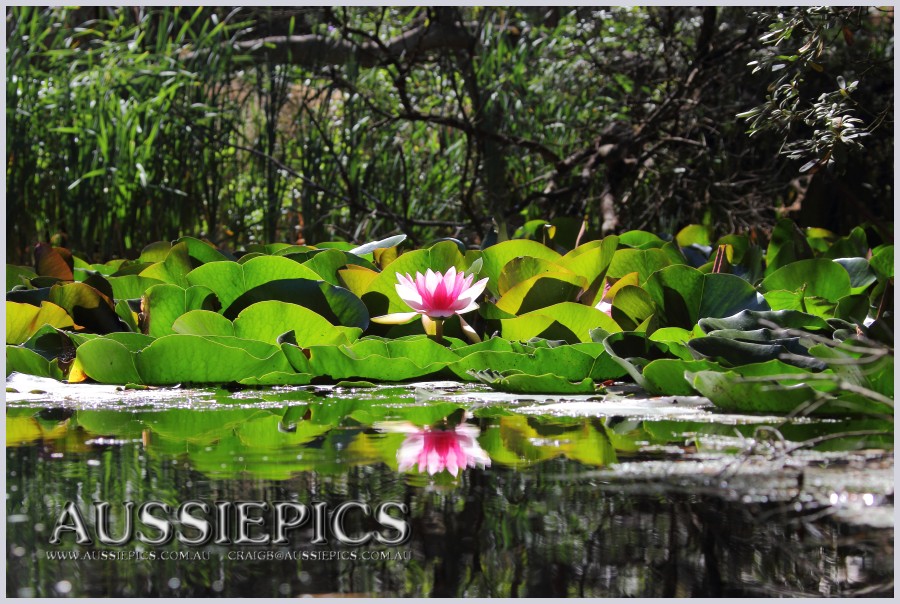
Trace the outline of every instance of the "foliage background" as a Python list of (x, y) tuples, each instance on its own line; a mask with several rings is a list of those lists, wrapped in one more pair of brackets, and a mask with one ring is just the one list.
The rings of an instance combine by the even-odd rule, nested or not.
[(784, 213), (804, 224), (845, 232), (855, 223), (870, 224), (884, 240), (892, 237), (893, 155), (893, 10), (868, 8), (628, 7), (298, 8), (14, 7), (7, 9), (7, 256), (11, 262), (29, 262), (35, 242), (50, 240), (92, 260), (134, 256), (149, 242), (195, 234), (232, 250), (253, 241), (318, 242), (337, 239), (358, 241), (406, 232), (414, 245), (449, 236), (477, 246), (508, 235), (547, 236), (529, 220), (555, 220), (558, 241), (573, 240), (583, 217), (597, 234), (633, 228), (672, 233), (688, 223), (704, 223), (723, 233), (767, 228)]

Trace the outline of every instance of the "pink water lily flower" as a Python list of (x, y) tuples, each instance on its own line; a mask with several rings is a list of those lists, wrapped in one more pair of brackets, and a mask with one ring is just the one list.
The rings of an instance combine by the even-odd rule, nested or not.
[(607, 283), (605, 286), (601, 299), (601, 301), (594, 307), (603, 312), (612, 318), (612, 304), (610, 300), (606, 297), (611, 288), (611, 284)]
[[(457, 272), (456, 267), (451, 267), (446, 273), (436, 272), (428, 269), (424, 275), (418, 272), (414, 278), (409, 274), (396, 273), (398, 282), (395, 286), (398, 296), (414, 311), (406, 313), (395, 313), (372, 318), (372, 322), (384, 324), (396, 324), (407, 323), (420, 315), (427, 333), (432, 333), (440, 337), (442, 333), (442, 323), (446, 318), (467, 313), (479, 307), (475, 300), (483, 293), (488, 281), (487, 277), (474, 283), (474, 275)], [(477, 335), (460, 315), (460, 323), (465, 333), (470, 339), (479, 340)]]
[(461, 424), (451, 428), (435, 428), (429, 427), (421, 428), (405, 422), (385, 422), (378, 426), (382, 430), (394, 432), (405, 432), (407, 436), (397, 453), (398, 469), (403, 472), (417, 467), (418, 472), (427, 471), (431, 476), (444, 470), (456, 477), (460, 469), (479, 466), (483, 468), (490, 466), (490, 458), (477, 442), (478, 427), (467, 424)]

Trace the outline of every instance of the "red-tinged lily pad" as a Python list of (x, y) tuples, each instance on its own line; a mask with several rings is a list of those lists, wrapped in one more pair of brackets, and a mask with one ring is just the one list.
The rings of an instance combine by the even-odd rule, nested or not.
[(49, 292), (49, 301), (62, 308), (71, 316), (75, 324), (83, 327), (94, 333), (102, 334), (127, 330), (127, 326), (121, 321), (116, 313), (112, 300), (94, 288), (86, 284), (77, 282), (61, 285), (54, 285)]

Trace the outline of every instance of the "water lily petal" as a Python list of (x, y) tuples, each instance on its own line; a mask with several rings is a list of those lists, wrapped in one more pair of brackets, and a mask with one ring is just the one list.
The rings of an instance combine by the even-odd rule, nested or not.
[(394, 313), (371, 318), (370, 320), (375, 323), (382, 324), (392, 324), (396, 325), (408, 323), (419, 316), (421, 314), (417, 312), (409, 312), (407, 313)]
[(460, 316), (459, 318), (461, 327), (464, 334), (469, 341), (473, 343), (478, 343), (482, 341), (475, 330)]

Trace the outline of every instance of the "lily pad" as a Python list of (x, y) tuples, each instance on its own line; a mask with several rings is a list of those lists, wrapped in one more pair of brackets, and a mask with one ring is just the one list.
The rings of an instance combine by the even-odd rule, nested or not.
[(159, 338), (136, 355), (135, 365), (141, 378), (141, 383), (153, 385), (167, 385), (183, 383), (208, 383), (219, 384), (239, 381), (247, 378), (260, 377), (273, 372), (292, 372), (291, 367), (279, 346), (238, 338), (173, 334)]
[(314, 345), (344, 343), (348, 344), (358, 338), (362, 332), (361, 328), (336, 326), (317, 313), (303, 306), (275, 300), (269, 300), (251, 305), (244, 309), (234, 321), (234, 335), (241, 338), (252, 339), (277, 344), (279, 336), (289, 331), (294, 332), (297, 345), (304, 348)]
[(599, 309), (572, 302), (563, 302), (521, 315), (515, 318), (500, 320), (502, 337), (512, 340), (526, 341), (536, 337), (543, 337), (549, 339), (563, 339), (571, 344), (591, 341), (590, 330), (600, 327), (610, 333), (622, 330), (614, 321)]
[(127, 330), (127, 326), (118, 318), (111, 300), (91, 286), (78, 282), (61, 285), (56, 285), (50, 288), (49, 295), (49, 301), (62, 308), (71, 316), (76, 325), (80, 325), (95, 333), (107, 333)]
[(193, 310), (215, 310), (218, 301), (212, 290), (203, 286), (191, 286), (186, 289), (176, 285), (166, 283), (153, 286), (145, 293), (142, 301), (143, 315), (143, 331), (149, 335), (159, 337), (175, 333), (173, 327), (175, 320), (187, 312)]
[(50, 302), (42, 302), (39, 308), (32, 305), (6, 301), (6, 343), (15, 345), (24, 342), (46, 324), (56, 328), (72, 327), (74, 324), (72, 319), (64, 309)]

